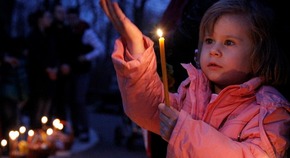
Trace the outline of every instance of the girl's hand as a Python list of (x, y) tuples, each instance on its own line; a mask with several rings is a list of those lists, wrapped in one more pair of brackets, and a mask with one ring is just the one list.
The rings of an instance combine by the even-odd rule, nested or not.
[(139, 57), (137, 56), (141, 53), (145, 51), (143, 36), (142, 32), (129, 20), (120, 8), (117, 2), (111, 2), (111, 0), (100, 0), (100, 4), (103, 10), (112, 23), (115, 28), (120, 34), (122, 39), (126, 44), (129, 51), (134, 57)]
[(170, 138), (173, 130), (175, 126), (179, 115), (179, 111), (171, 107), (164, 104), (164, 103), (160, 103), (158, 107), (160, 111), (160, 134), (163, 139), (167, 141), (169, 141)]

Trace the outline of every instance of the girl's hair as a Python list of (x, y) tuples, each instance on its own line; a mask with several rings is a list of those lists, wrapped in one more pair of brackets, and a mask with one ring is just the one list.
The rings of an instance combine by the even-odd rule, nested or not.
[(212, 33), (215, 24), (218, 19), (223, 15), (228, 14), (241, 15), (247, 19), (248, 25), (243, 27), (248, 27), (251, 32), (249, 33), (252, 41), (252, 55), (250, 56), (252, 72), (252, 76), (258, 76), (263, 78), (266, 84), (275, 86), (279, 85), (286, 84), (287, 80), (287, 75), (288, 69), (286, 63), (283, 50), (279, 49), (275, 32), (273, 24), (274, 18), (274, 12), (268, 7), (267, 7), (261, 2), (257, 0), (220, 0), (211, 6), (206, 12), (203, 17), (200, 25), (199, 40), (199, 54), (202, 48), (203, 40), (205, 33)]

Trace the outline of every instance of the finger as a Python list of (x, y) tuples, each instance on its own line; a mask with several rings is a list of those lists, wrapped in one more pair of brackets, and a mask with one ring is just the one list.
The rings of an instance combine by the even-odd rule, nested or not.
[(162, 113), (160, 113), (159, 118), (160, 118), (160, 122), (164, 122), (163, 123), (167, 125), (165, 126), (169, 126), (170, 125), (169, 121), (170, 123), (170, 118), (169, 118), (165, 115)]
[(126, 17), (126, 16), (122, 10), (119, 6), (118, 3), (114, 2), (113, 4), (114, 12), (115, 10), (116, 19), (120, 20), (118, 21), (123, 21)]
[(173, 119), (169, 118), (165, 115), (161, 114), (160, 117), (160, 123), (161, 121), (164, 125), (165, 127), (166, 125), (167, 130), (171, 130), (170, 131), (174, 129), (175, 126), (177, 121), (175, 120), (171, 120)]
[(111, 15), (108, 8), (108, 5), (112, 5), (111, 4), (110, 0), (100, 0), (100, 5), (103, 10), (109, 19), (112, 21)]
[(160, 135), (164, 140), (168, 141), (169, 140), (169, 136), (167, 126), (162, 122), (160, 122)]
[(124, 29), (124, 22), (127, 18), (126, 15), (125, 15), (120, 7), (117, 2), (113, 2), (112, 4), (112, 8), (108, 8), (111, 9), (112, 9), (112, 13), (111, 15), (114, 22), (114, 25), (117, 30), (119, 30), (119, 31), (121, 34)]
[[(107, 8), (106, 12), (107, 11), (111, 19), (111, 22), (112, 20), (114, 26), (118, 28), (120, 27), (121, 19), (122, 18), (124, 18), (119, 16), (123, 15), (121, 16), (124, 16), (124, 14), (121, 10), (117, 2), (112, 2), (109, 0), (105, 0), (105, 7)], [(121, 15), (118, 15), (119, 14), (121, 13)]]
[(171, 118), (173, 115), (174, 117), (174, 112), (175, 114), (174, 110), (176, 109), (174, 109), (169, 106), (167, 106), (163, 103), (162, 103), (160, 104), (159, 105), (159, 110), (167, 116)]

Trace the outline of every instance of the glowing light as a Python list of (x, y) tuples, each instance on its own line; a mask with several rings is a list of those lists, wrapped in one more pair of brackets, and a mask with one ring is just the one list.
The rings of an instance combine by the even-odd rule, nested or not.
[(54, 119), (53, 124), (54, 128), (55, 127), (59, 126), (57, 125), (60, 124), (60, 120), (58, 119)]
[(163, 35), (163, 31), (161, 29), (157, 29), (157, 35), (160, 37), (164, 36)]
[(41, 122), (44, 124), (46, 124), (48, 120), (49, 119), (45, 116), (44, 115), (41, 119)]
[(22, 126), (19, 128), (19, 132), (22, 134), (26, 132), (26, 127)]
[(28, 134), (31, 138), (34, 134), (34, 131), (33, 130), (29, 130), (28, 133)]
[(7, 146), (8, 143), (6, 139), (2, 139), (1, 142), (1, 146), (3, 147)]
[(46, 132), (47, 135), (52, 135), (53, 133), (53, 129), (52, 128), (48, 128)]
[(11, 140), (15, 140), (19, 135), (19, 132), (17, 131), (10, 131), (9, 134), (9, 136)]

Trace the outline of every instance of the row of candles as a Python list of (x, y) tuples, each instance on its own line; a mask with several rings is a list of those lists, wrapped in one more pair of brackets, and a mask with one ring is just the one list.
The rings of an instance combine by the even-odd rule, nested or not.
[[(24, 154), (27, 154), (28, 150), (28, 144), (31, 143), (35, 143), (36, 139), (35, 135), (35, 131), (31, 129), (29, 131), (28, 129), (27, 135), (25, 134), (27, 130), (25, 126), (22, 126), (18, 129), (20, 130), (11, 130), (9, 133), (9, 140), (3, 139), (1, 141), (1, 152), (3, 153), (9, 150), (9, 154), (14, 151), (17, 151)], [(53, 128), (46, 126), (47, 121), (48, 123), (48, 118), (45, 116), (44, 115), (41, 119), (42, 124), (42, 128), (41, 130), (46, 133), (47, 138), (46, 139), (53, 134), (55, 130), (61, 131), (64, 127), (64, 126), (59, 119), (54, 119), (52, 123), (53, 127)], [(9, 147), (7, 147), (8, 145), (9, 142)]]

